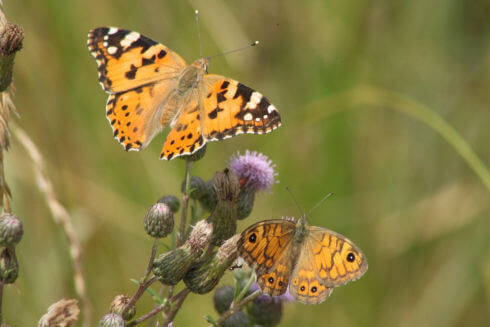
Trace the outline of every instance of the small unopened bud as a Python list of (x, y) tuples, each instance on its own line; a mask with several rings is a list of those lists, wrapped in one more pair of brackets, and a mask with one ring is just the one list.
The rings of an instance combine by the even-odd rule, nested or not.
[(3, 92), (11, 83), (12, 79), (12, 75), (13, 63), (16, 52), (22, 48), (22, 44), (24, 36), (23, 28), (15, 24), (7, 23), (0, 32), (0, 92)]
[(21, 239), (23, 235), (23, 228), (22, 223), (17, 216), (7, 213), (0, 216), (0, 246), (9, 246), (11, 247), (16, 245)]
[(167, 285), (175, 285), (183, 278), (192, 265), (202, 254), (204, 249), (209, 243), (213, 232), (212, 225), (203, 220), (198, 222), (192, 231), (187, 241), (181, 246), (160, 255), (153, 263), (153, 272), (160, 282)]
[(218, 202), (212, 213), (208, 219), (208, 221), (213, 223), (214, 231), (213, 238), (211, 242), (214, 245), (219, 246), (223, 244), (223, 242), (235, 234), (237, 226), (237, 199), (239, 191), (239, 185), (237, 176), (230, 169), (226, 169), (222, 172), (216, 172), (214, 179), (214, 187), (218, 200)]
[(189, 289), (194, 293), (203, 294), (210, 292), (218, 283), (226, 271), (232, 264), (236, 260), (238, 255), (237, 250), (237, 242), (241, 235), (237, 234), (229, 239), (214, 253), (211, 256), (197, 262), (191, 268), (184, 277), (184, 282)]
[(99, 322), (99, 326), (104, 327), (125, 327), (125, 322), (122, 316), (119, 315), (114, 313), (109, 313), (105, 315), (104, 315), (100, 321)]
[(250, 316), (256, 324), (266, 326), (274, 326), (278, 325), (282, 318), (283, 306), (282, 302), (278, 299), (265, 294), (263, 294), (254, 299), (252, 303), (248, 308), (248, 312)]
[(118, 315), (121, 315), (125, 321), (129, 321), (129, 320), (133, 319), (136, 313), (136, 307), (137, 306), (133, 305), (123, 314), (124, 311), (131, 299), (128, 295), (117, 295), (112, 302), (110, 306), (110, 313), (114, 313)]
[(251, 326), (249, 317), (242, 311), (237, 311), (237, 312), (228, 318), (223, 322), (221, 326), (226, 327), (247, 327)]
[(172, 195), (168, 195), (161, 198), (156, 202), (161, 203), (163, 203), (168, 205), (173, 213), (175, 213), (179, 210), (180, 206), (180, 202), (178, 198), (177, 197)]
[[(189, 194), (190, 198), (198, 200), (205, 195), (205, 194), (207, 190), (205, 183), (201, 178), (196, 176), (192, 176), (189, 184), (190, 192)], [(182, 184), (182, 191), (184, 191), (185, 187), (185, 180)]]
[(216, 290), (214, 295), (213, 296), (213, 300), (214, 306), (216, 310), (219, 314), (222, 314), (229, 309), (234, 297), (234, 294), (235, 290), (233, 286), (229, 285), (224, 285)]
[(144, 226), (145, 230), (149, 235), (153, 237), (162, 238), (166, 236), (172, 232), (174, 225), (174, 221), (173, 212), (167, 204), (163, 203), (155, 203), (147, 212), (144, 221)]
[(1, 282), (5, 284), (9, 284), (14, 283), (18, 276), (19, 271), (19, 267), (17, 259), (15, 253), (15, 249), (12, 247), (5, 247), (0, 254), (0, 278)]
[(38, 324), (38, 327), (44, 327), (61, 326), (68, 327), (73, 325), (77, 321), (80, 311), (77, 304), (77, 300), (73, 299), (63, 299), (53, 304), (48, 308), (47, 313), (42, 316)]

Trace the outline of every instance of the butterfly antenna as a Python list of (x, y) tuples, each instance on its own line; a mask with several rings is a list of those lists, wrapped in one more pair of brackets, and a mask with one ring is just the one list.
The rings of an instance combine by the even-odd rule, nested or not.
[(304, 216), (304, 211), (299, 204), (299, 203), (292, 192), (289, 188), (290, 187), (286, 187), (286, 189), (292, 198), (294, 202), (298, 208), (300, 212), (300, 217)]
[(323, 202), (334, 194), (335, 193), (331, 192), (329, 193), (322, 198), (313, 208), (309, 210), (308, 215), (312, 214), (310, 213), (312, 212), (322, 204)]
[(200, 58), (204, 57), (203, 56), (203, 51), (201, 35), (200, 31), (199, 22), (199, 12), (196, 8), (195, 12), (196, 26), (198, 35), (200, 50)]
[(212, 56), (208, 57), (208, 59), (211, 59), (220, 56), (222, 56), (237, 52), (245, 50), (251, 47), (253, 47), (259, 44), (259, 41), (257, 40), (252, 43), (244, 47), (221, 53), (216, 54)]

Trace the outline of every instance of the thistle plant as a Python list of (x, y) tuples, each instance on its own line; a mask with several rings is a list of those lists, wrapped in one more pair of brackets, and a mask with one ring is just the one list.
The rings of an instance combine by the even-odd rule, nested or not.
[[(176, 195), (165, 195), (149, 208), (143, 220), (143, 227), (148, 236), (154, 239), (146, 271), (141, 279), (137, 281), (138, 288), (132, 296), (119, 295), (115, 297), (108, 313), (101, 318), (99, 326), (134, 326), (148, 320), (154, 323), (158, 320), (161, 327), (171, 324), (189, 293), (202, 294), (209, 293), (217, 288), (222, 277), (234, 266), (238, 257), (237, 242), (240, 236), (237, 232), (237, 220), (245, 218), (252, 211), (255, 193), (266, 190), (270, 191), (272, 185), (277, 182), (273, 163), (263, 154), (248, 151), (243, 155), (237, 154), (231, 157), (228, 167), (216, 172), (211, 180), (205, 181), (196, 176), (192, 176), (192, 166), (204, 157), (204, 150), (200, 150), (201, 154), (184, 158), (186, 167), (180, 202)], [(240, 269), (234, 269), (235, 286), (220, 287), (214, 296), (220, 316), (215, 321), (211, 316), (207, 316), (207, 321), (214, 325), (235, 326), (247, 326), (258, 318), (254, 318), (258, 311), (253, 305), (254, 301), (268, 302), (259, 296), (261, 291), (251, 287), (255, 277), (254, 273), (246, 274)], [(137, 316), (137, 301), (146, 293), (151, 295), (155, 302), (154, 308), (148, 312)], [(270, 317), (268, 321), (279, 321), (282, 302), (274, 300), (266, 307), (270, 309), (267, 314), (279, 315), (279, 319)], [(159, 253), (161, 238), (170, 238), (172, 244), (171, 248)]]

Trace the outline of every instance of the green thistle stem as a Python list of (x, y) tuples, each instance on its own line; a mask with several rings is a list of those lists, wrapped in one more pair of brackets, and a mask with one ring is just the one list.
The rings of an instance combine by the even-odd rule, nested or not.
[[(243, 299), (250, 288), (253, 282), (256, 280), (255, 267), (254, 267), (251, 273), (250, 277), (247, 282), (243, 289), (240, 292), (235, 298), (232, 304), (232, 308), (233, 307), (233, 303), (239, 302)], [(238, 290), (238, 286), (234, 289)]]
[(180, 229), (178, 237), (178, 241), (177, 245), (179, 246), (183, 244), (185, 240), (186, 225), (187, 219), (187, 215), (189, 203), (190, 181), (193, 162), (189, 160), (186, 160), (185, 184), (185, 186), (183, 193), (182, 208), (181, 216)]
[(154, 260), (159, 243), (159, 238), (155, 238), (153, 244), (150, 257), (145, 274), (142, 280), (139, 284), (138, 290), (125, 307), (121, 315), (124, 316), (128, 310), (132, 307), (143, 294), (146, 289), (155, 281), (156, 281), (156, 277), (149, 278), (151, 273)]

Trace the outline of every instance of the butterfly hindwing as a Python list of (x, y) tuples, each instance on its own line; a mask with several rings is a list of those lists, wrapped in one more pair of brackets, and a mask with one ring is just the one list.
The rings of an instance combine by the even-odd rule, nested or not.
[(314, 270), (318, 277), (325, 286), (330, 287), (334, 287), (342, 285), (359, 278), (365, 273), (368, 267), (367, 259), (363, 252), (350, 240), (344, 236), (335, 232), (319, 227), (311, 226), (309, 229), (309, 236), (306, 240), (307, 247), (310, 251), (310, 256), (315, 264)]
[(279, 259), (275, 263), (269, 271), (259, 275), (257, 275), (257, 282), (264, 294), (267, 294), (273, 296), (277, 296), (281, 295), (285, 293), (287, 289), (289, 281), (289, 277), (291, 270), (291, 261), (289, 255), (287, 247), (286, 249)]
[(202, 135), (200, 120), (200, 110), (195, 96), (191, 97), (186, 103), (176, 122), (172, 124), (172, 128), (167, 137), (161, 153), (160, 158), (168, 160), (179, 156), (192, 154), (204, 146), (206, 142)]
[(178, 74), (186, 64), (184, 60), (177, 54), (165, 46), (154, 41), (136, 32), (112, 27), (100, 27), (90, 31), (88, 37), (88, 46), (98, 65), (99, 80), (104, 90), (111, 93), (115, 93), (132, 89), (136, 87), (163, 79), (177, 78)]
[(302, 243), (306, 246), (303, 246), (299, 254), (296, 265), (291, 275), (289, 291), (294, 298), (299, 301), (306, 304), (319, 304), (329, 297), (329, 296), (334, 289), (321, 283), (316, 273), (315, 263), (311, 251), (312, 250), (307, 243)]
[(165, 111), (173, 111), (168, 106), (162, 105), (162, 100), (170, 90), (167, 84), (166, 80), (138, 87), (128, 91), (110, 95), (107, 103), (106, 114), (109, 121), (113, 129), (114, 137), (124, 146), (126, 150), (139, 150), (145, 147), (167, 122), (168, 116), (161, 114)]
[(268, 99), (258, 92), (234, 80), (217, 75), (205, 75), (204, 80), (203, 109), (202, 125), (203, 133), (207, 140), (220, 140), (244, 133), (255, 134), (265, 134), (277, 128), (281, 125), (281, 118), (276, 108), (270, 103)]

